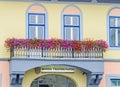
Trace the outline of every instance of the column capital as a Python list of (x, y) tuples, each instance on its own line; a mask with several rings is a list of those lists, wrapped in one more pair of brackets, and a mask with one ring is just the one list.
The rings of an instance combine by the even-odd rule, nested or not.
[(88, 87), (98, 87), (99, 84), (102, 78), (103, 74), (91, 74), (89, 75), (88, 76)]
[(11, 83), (11, 87), (17, 87), (15, 86), (19, 87), (22, 87), (22, 82), (24, 75), (25, 74), (12, 74), (10, 75)]
[(11, 76), (10, 74), (11, 85), (15, 85), (17, 80), (17, 75), (16, 74), (12, 74)]

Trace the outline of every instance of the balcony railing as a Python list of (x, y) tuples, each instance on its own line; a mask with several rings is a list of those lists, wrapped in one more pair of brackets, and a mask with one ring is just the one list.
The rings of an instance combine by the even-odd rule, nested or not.
[(10, 56), (13, 57), (18, 57), (22, 58), (20, 57), (31, 58), (29, 57), (36, 58), (47, 58), (45, 57), (52, 58), (103, 58), (103, 50), (100, 48), (95, 48), (97, 49), (92, 48), (92, 49), (88, 51), (88, 50), (84, 48), (82, 51), (75, 51), (71, 48), (64, 49), (62, 48), (50, 49), (46, 48), (42, 49), (44, 48), (37, 48), (39, 47), (35, 48), (30, 48), (32, 49), (24, 47), (22, 48), (16, 47), (12, 48), (14, 47), (10, 48), (10, 54), (11, 52)]

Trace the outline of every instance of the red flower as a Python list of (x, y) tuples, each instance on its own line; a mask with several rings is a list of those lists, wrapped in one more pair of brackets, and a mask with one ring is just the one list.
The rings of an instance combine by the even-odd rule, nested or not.
[(5, 40), (5, 44), (4, 44), (7, 49), (8, 47), (8, 49), (12, 47), (23, 48), (27, 47), (25, 48), (36, 49), (34, 48), (39, 49), (39, 48), (48, 49), (60, 49), (58, 48), (67, 49), (73, 49), (75, 51), (84, 51), (82, 50), (88, 51), (101, 49), (105, 52), (108, 47), (107, 43), (105, 42), (107, 41), (99, 40), (92, 40), (88, 39), (90, 40), (80, 41), (71, 41), (67, 40), (55, 39), (44, 40), (34, 39), (21, 39), (9, 38)]

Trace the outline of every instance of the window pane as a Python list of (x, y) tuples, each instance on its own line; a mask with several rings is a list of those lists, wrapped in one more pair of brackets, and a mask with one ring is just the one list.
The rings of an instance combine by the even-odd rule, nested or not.
[(29, 15), (29, 23), (32, 24), (36, 24), (36, 15)]
[[(42, 86), (48, 85), (48, 87), (54, 87), (52, 86), (57, 87), (75, 87), (75, 83), (70, 79), (66, 77), (57, 75), (45, 75), (47, 76), (43, 76), (36, 79), (38, 82), (38, 83), (34, 83), (35, 86), (40, 87), (44, 87)], [(33, 83), (32, 81), (32, 86), (30, 87), (34, 87), (33, 84)], [(39, 82), (40, 79), (42, 82)], [(38, 86), (36, 85), (38, 84)]]
[(69, 80), (69, 82), (68, 87), (75, 87), (75, 84), (73, 83), (74, 82)]
[(65, 25), (71, 25), (71, 16), (65, 16)]
[(28, 38), (32, 39), (36, 38), (36, 27), (34, 26), (30, 26), (29, 29), (29, 35), (30, 37)]
[(120, 27), (120, 18), (118, 18), (118, 27)]
[(79, 26), (79, 17), (73, 17), (73, 25), (75, 26)]
[(39, 26), (38, 29), (38, 39), (44, 39), (44, 26)]
[(65, 37), (67, 40), (71, 40), (71, 28), (65, 28)]
[(65, 20), (64, 18), (65, 21), (64, 28), (65, 26), (64, 30), (65, 28), (64, 36), (65, 34), (65, 39), (70, 40), (79, 40), (79, 34), (80, 34), (79, 30), (80, 24), (79, 25), (80, 21), (79, 23), (80, 18), (79, 20), (79, 15), (66, 15), (64, 16)]
[(79, 40), (79, 28), (73, 28), (73, 40)]
[(110, 38), (109, 36), (110, 42), (110, 46), (115, 46), (115, 29), (110, 29)]
[(110, 27), (115, 27), (115, 18), (110, 18)]
[(66, 78), (61, 76), (56, 76), (56, 79), (59, 84), (66, 84)]
[(118, 46), (120, 46), (120, 29), (118, 29)]
[(38, 24), (44, 24), (44, 15), (38, 15)]
[(113, 86), (117, 86), (117, 80), (111, 80), (111, 85)]

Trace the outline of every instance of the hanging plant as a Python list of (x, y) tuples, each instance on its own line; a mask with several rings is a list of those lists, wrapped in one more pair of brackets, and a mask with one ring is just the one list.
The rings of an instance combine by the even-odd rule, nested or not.
[(88, 39), (90, 40), (79, 41), (71, 40), (72, 41), (68, 40), (54, 39), (42, 40), (44, 39), (19, 39), (13, 38), (9, 38), (5, 40), (5, 47), (9, 49), (13, 47), (16, 48), (14, 47), (21, 48), (26, 48), (24, 47), (32, 49), (36, 48), (39, 49), (37, 48), (50, 49), (55, 49), (59, 48), (66, 49), (73, 49), (75, 51), (81, 51), (85, 50), (89, 51), (99, 49), (101, 49), (105, 52), (108, 47), (108, 43), (107, 45), (106, 41), (100, 40), (92, 40)]

